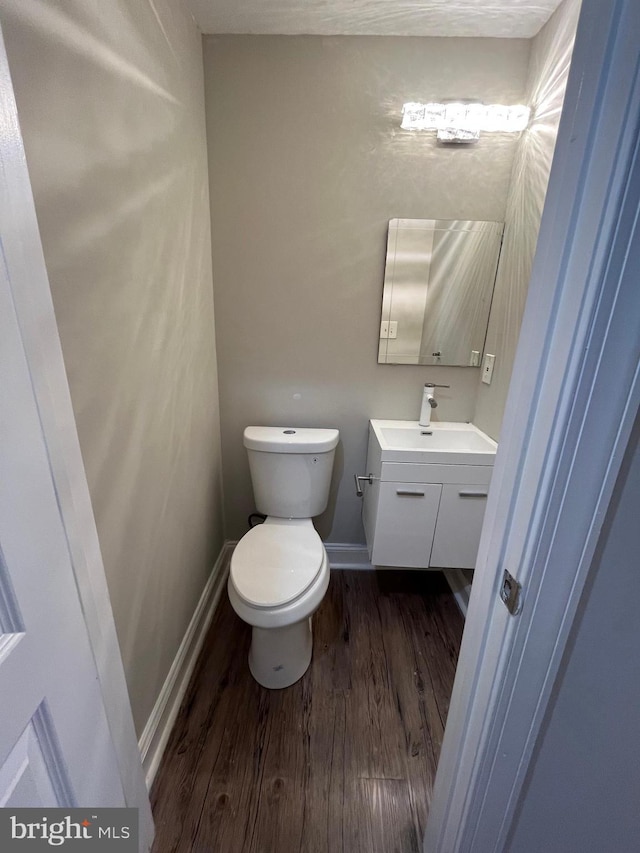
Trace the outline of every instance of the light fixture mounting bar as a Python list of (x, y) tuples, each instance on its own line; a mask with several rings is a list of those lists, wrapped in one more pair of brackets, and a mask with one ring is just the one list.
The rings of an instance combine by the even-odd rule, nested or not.
[(520, 132), (526, 128), (529, 122), (530, 108), (523, 105), (508, 105), (461, 102), (439, 103), (432, 102), (428, 103), (408, 102), (403, 105), (401, 128), (409, 130), (436, 130), (439, 138), (445, 141), (474, 141), (478, 139), (481, 132)]

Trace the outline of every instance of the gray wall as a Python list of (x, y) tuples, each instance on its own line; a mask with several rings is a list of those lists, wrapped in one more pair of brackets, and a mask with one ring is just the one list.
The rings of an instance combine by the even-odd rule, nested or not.
[(581, 0), (566, 0), (533, 40), (525, 100), (532, 107), (532, 117), (527, 131), (522, 135), (515, 158), (507, 207), (504, 240), (498, 269), (485, 350), (496, 356), (491, 386), (479, 382), (473, 422), (498, 441), (529, 282), (566, 86)]
[(138, 734), (148, 718), (222, 544), (220, 451), (211, 273), (210, 231), (200, 35), (182, 4), (168, 0), (89, 4), (80, 0), (2, 0), (1, 14), (47, 265), (77, 423)]
[(439, 391), (438, 419), (465, 421), (473, 416), (478, 374), (474, 369), (378, 365), (376, 360), (388, 219), (393, 217), (504, 220), (513, 157), (517, 141), (505, 136), (481, 139), (476, 147), (437, 147), (432, 134), (410, 134), (398, 128), (403, 101), (468, 97), (490, 102), (519, 103), (524, 97), (530, 42), (519, 40), (334, 37), (209, 36), (204, 39), (205, 82), (213, 238), (213, 255), (227, 538), (241, 537), (253, 502), (241, 431), (248, 423), (338, 426), (342, 439), (336, 461), (336, 485), (329, 510), (318, 522), (319, 533), (330, 542), (363, 542), (360, 501), (354, 494), (352, 474), (364, 472), (368, 418), (417, 418), (424, 379), (452, 384), (450, 390)]
[(638, 710), (640, 706), (640, 651), (637, 608), (640, 597), (640, 525), (640, 420), (636, 425), (602, 533), (574, 629), (542, 733), (537, 744), (508, 848), (511, 853), (603, 853), (636, 853), (640, 837), (640, 739), (638, 735)]

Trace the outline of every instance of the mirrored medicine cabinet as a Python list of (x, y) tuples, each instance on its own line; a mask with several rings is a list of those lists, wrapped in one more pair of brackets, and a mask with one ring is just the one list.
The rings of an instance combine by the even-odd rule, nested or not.
[(430, 365), (480, 366), (484, 347), (504, 227), (504, 223), (487, 221), (392, 219), (389, 223), (378, 358), (378, 363)]

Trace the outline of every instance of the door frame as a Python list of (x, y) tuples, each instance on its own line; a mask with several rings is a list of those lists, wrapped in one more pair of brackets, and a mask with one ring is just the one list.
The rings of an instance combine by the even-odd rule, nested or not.
[(73, 571), (100, 683), (107, 718), (116, 753), (126, 804), (139, 809), (140, 851), (149, 850), (153, 839), (153, 822), (138, 746), (87, 481), (80, 448), (33, 199), (3, 36), (0, 27), (0, 199), (2, 204), (0, 249), (9, 273), (12, 295), (41, 424), (61, 518), (66, 534)]
[[(588, 574), (598, 538), (640, 403), (640, 297), (636, 272), (640, 267), (640, 160), (638, 134), (640, 111), (640, 67), (637, 39), (640, 28), (640, 7), (636, 0), (583, 0), (549, 185), (481, 541), (467, 620), (424, 841), (424, 853), (505, 850), (510, 828)], [(523, 606), (518, 616), (511, 616), (498, 597), (505, 568), (523, 585)]]

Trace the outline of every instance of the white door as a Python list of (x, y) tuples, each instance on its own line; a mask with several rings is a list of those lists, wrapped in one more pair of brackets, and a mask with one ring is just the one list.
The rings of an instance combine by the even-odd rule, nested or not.
[(125, 806), (123, 790), (105, 712), (99, 683), (73, 573), (64, 526), (62, 522), (29, 371), (13, 303), (8, 270), (2, 253), (0, 260), (0, 806)]
[[(581, 620), (582, 595), (590, 577), (592, 561), (640, 404), (640, 291), (638, 281), (640, 234), (640, 143), (637, 130), (640, 113), (639, 0), (583, 0), (558, 137), (483, 530), (469, 609), (424, 840), (424, 853), (495, 853), (511, 849), (511, 835), (526, 788), (526, 778), (544, 733), (545, 716), (563, 688), (563, 657)], [(513, 616), (498, 597), (505, 568), (522, 584), (522, 608)], [(599, 776), (623, 785), (614, 768), (602, 767)]]

